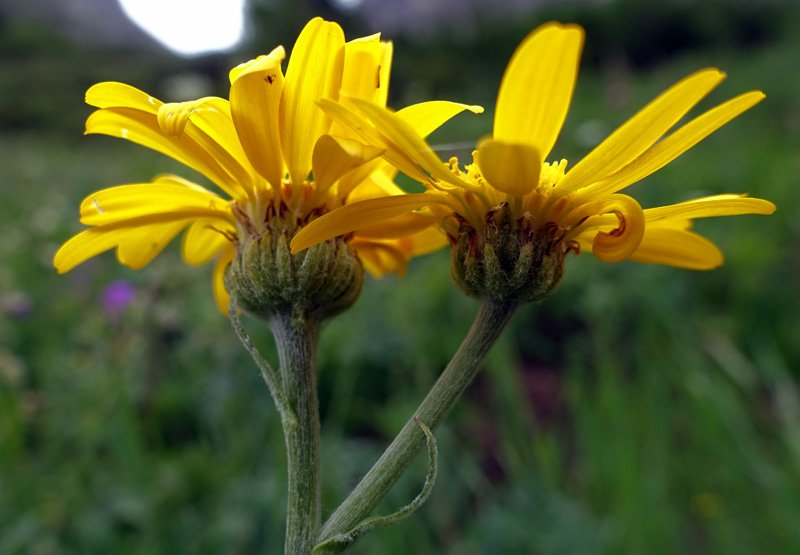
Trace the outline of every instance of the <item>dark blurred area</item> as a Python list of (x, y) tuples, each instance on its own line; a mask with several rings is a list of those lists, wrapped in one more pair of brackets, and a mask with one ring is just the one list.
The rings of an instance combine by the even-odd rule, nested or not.
[(175, 88), (176, 75), (201, 77), (202, 89), (223, 97), (227, 94), (227, 72), (233, 65), (268, 51), (280, 43), (289, 48), (305, 22), (316, 14), (340, 21), (350, 38), (382, 31), (384, 37), (396, 45), (391, 96), (401, 106), (424, 97), (458, 97), (468, 83), (481, 94), (480, 101), (490, 103), (509, 54), (524, 35), (541, 22), (553, 19), (580, 23), (588, 31), (583, 68), (615, 66), (636, 69), (651, 67), (675, 56), (695, 51), (707, 54), (753, 48), (796, 32), (798, 4), (790, 0), (712, 0), (708, 2), (673, 0), (645, 3), (634, 0), (570, 2), (499, 0), (490, 3), (478, 1), (396, 2), (389, 0), (363, 0), (346, 9), (339, 2), (311, 1), (249, 0), (247, 34), (236, 52), (183, 58), (168, 51), (129, 20), (114, 0), (78, 0), (70, 3), (57, 0), (5, 0), (0, 9), (0, 125), (4, 129), (32, 129), (65, 133), (79, 129), (86, 110), (76, 101), (91, 84), (105, 80), (121, 80), (171, 101), (170, 92), (182, 93)]

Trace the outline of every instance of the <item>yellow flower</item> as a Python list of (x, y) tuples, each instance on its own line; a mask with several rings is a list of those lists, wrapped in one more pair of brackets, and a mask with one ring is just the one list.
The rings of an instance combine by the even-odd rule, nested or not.
[(545, 238), (548, 256), (589, 249), (602, 261), (615, 262), (627, 259), (694, 269), (709, 269), (722, 264), (723, 256), (715, 244), (691, 230), (693, 218), (753, 213), (770, 215), (776, 208), (771, 202), (742, 195), (724, 194), (643, 210), (635, 199), (620, 192), (663, 167), (717, 129), (765, 98), (760, 91), (751, 91), (716, 106), (663, 137), (697, 103), (725, 78), (718, 69), (705, 69), (688, 76), (664, 92), (604, 140), (568, 171), (566, 160), (547, 162), (566, 116), (576, 80), (584, 32), (579, 26), (548, 23), (530, 33), (517, 49), (507, 67), (499, 89), (492, 135), (479, 141), (471, 163), (462, 170), (454, 157), (446, 165), (408, 124), (387, 109), (356, 100), (343, 105), (324, 100), (321, 104), (329, 115), (358, 134), (362, 141), (385, 151), (383, 156), (401, 171), (427, 186), (426, 192), (373, 199), (340, 208), (313, 222), (294, 237), (292, 244), (293, 253), (337, 234), (346, 233), (425, 208), (437, 215), (439, 225), (454, 246), (467, 231), (479, 239), (490, 223), (494, 225), (500, 211), (511, 216), (518, 237)]
[[(391, 65), (392, 46), (375, 35), (345, 42), (341, 27), (316, 17), (305, 26), (295, 45), (284, 77), (281, 66), (286, 53), (282, 47), (230, 70), (230, 100), (208, 96), (191, 102), (165, 103), (129, 85), (110, 82), (97, 84), (87, 91), (86, 102), (98, 109), (86, 121), (86, 133), (118, 136), (169, 156), (202, 174), (223, 191), (225, 197), (176, 175), (162, 175), (149, 182), (110, 187), (88, 196), (80, 207), (81, 222), (91, 227), (68, 240), (55, 255), (54, 264), (60, 274), (105, 251), (116, 247), (119, 262), (137, 270), (150, 262), (177, 235), (186, 229), (181, 250), (186, 263), (197, 266), (216, 258), (213, 281), (216, 302), (226, 310), (229, 297), (223, 282), (224, 271), (244, 239), (261, 235), (274, 218), (290, 219), (298, 227), (326, 212), (352, 201), (403, 193), (392, 181), (395, 170), (380, 158), (381, 150), (354, 140), (354, 133), (334, 122), (317, 107), (320, 100), (346, 98), (381, 107), (385, 106)], [(394, 271), (402, 272), (409, 257), (440, 247), (444, 242), (430, 228), (431, 215), (418, 214), (394, 220), (404, 231), (399, 237), (394, 227), (388, 236), (379, 232), (355, 233), (349, 241), (369, 271), (376, 275)], [(481, 108), (435, 100), (411, 106), (394, 115), (420, 135), (426, 135), (463, 109), (480, 112)]]

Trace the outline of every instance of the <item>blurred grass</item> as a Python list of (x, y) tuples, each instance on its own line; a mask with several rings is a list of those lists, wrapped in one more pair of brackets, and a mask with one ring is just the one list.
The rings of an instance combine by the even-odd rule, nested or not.
[[(711, 273), (627, 264), (605, 265), (586, 255), (569, 260), (565, 281), (551, 300), (521, 310), (466, 397), (437, 433), (441, 452), (441, 477), (428, 504), (410, 521), (366, 536), (353, 553), (563, 554), (800, 553), (800, 341), (798, 281), (800, 138), (800, 77), (793, 71), (800, 49), (792, 31), (747, 49), (702, 48), (634, 70), (623, 58), (584, 69), (558, 150), (571, 160), (676, 79), (706, 64), (723, 68), (730, 76), (704, 107), (754, 87), (765, 89), (769, 99), (633, 190), (646, 206), (720, 192), (748, 192), (777, 202), (777, 215), (702, 222), (700, 227), (725, 249), (727, 265)], [(49, 263), (57, 246), (78, 229), (77, 206), (83, 195), (103, 186), (146, 179), (165, 170), (191, 175), (170, 161), (132, 145), (101, 138), (50, 133), (13, 126), (0, 133), (0, 456), (0, 553), (278, 552), (282, 542), (284, 453), (279, 423), (258, 374), (211, 301), (208, 268), (188, 268), (180, 262), (175, 245), (141, 273), (121, 268), (109, 253), (63, 276), (56, 276)], [(369, 281), (356, 307), (327, 326), (322, 339), (320, 385), (324, 431), (325, 509), (331, 511), (399, 428), (460, 341), (476, 308), (450, 285), (446, 253), (413, 261), (407, 277)], [(496, 81), (462, 76), (450, 65), (457, 100), (492, 104)], [(137, 287), (136, 301), (118, 316), (107, 314), (100, 303), (104, 287), (121, 278)], [(461, 118), (435, 139), (444, 143), (476, 138), (490, 129), (491, 116)], [(388, 512), (408, 501), (419, 488), (425, 472), (421, 464), (397, 485), (379, 511)], [(421, 90), (400, 85), (393, 105), (405, 105)], [(247, 322), (271, 357), (269, 335), (256, 321)], [(494, 53), (498, 75), (511, 50)], [(64, 102), (80, 105), (80, 90)], [(783, 30), (798, 18), (780, 20)], [(81, 121), (72, 111), (65, 121)]]

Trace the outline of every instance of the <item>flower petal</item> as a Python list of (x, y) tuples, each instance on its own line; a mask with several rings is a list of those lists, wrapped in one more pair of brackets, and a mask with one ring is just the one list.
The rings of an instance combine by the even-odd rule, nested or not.
[(374, 147), (351, 139), (334, 137), (329, 135), (323, 135), (318, 140), (313, 153), (312, 161), (316, 190), (318, 194), (324, 193), (340, 178), (348, 172), (380, 156), (382, 151)]
[(161, 253), (169, 242), (188, 225), (189, 220), (182, 220), (159, 223), (151, 223), (140, 226), (131, 226), (128, 233), (122, 237), (117, 248), (117, 259), (120, 263), (133, 269), (140, 269), (153, 260), (157, 255)]
[(171, 177), (162, 177), (151, 183), (123, 185), (104, 189), (88, 196), (81, 204), (81, 222), (87, 225), (110, 225), (145, 217), (164, 216), (168, 219), (179, 219), (203, 217), (212, 217), (223, 222), (230, 221), (232, 218), (228, 203), (216, 195), (198, 186), (192, 188), (188, 187), (179, 180)]
[(718, 195), (700, 198), (671, 205), (647, 209), (644, 212), (648, 222), (673, 219), (694, 219), (698, 218), (752, 214), (770, 215), (777, 209), (775, 205), (767, 200), (747, 197), (743, 195), (727, 194)]
[[(434, 153), (430, 147), (411, 125), (387, 109), (354, 99), (353, 100), (359, 111), (370, 119), (380, 133), (406, 157), (412, 160), (430, 174), (435, 179), (460, 187), (468, 188), (471, 184), (460, 178), (450, 171), (442, 160)], [(387, 153), (391, 149), (387, 148)]]
[(243, 147), (252, 165), (273, 187), (279, 187), (284, 173), (284, 165), (280, 141), (280, 132), (279, 109), (284, 80), (281, 65), (286, 52), (279, 46), (268, 55), (256, 58), (231, 70), (230, 75), (231, 86), (230, 91), (231, 115)]
[(389, 239), (409, 236), (431, 227), (438, 221), (438, 217), (430, 213), (416, 212), (409, 212), (388, 219), (382, 222), (368, 227), (361, 228), (356, 232), (356, 236), (360, 238)]
[(235, 235), (235, 228), (231, 225), (221, 224), (219, 220), (211, 218), (203, 218), (196, 221), (190, 225), (183, 238), (182, 247), (182, 257), (187, 264), (196, 266), (204, 264), (211, 260), (214, 256), (231, 243), (227, 235)]
[(215, 264), (212, 276), (212, 283), (214, 298), (218, 307), (223, 314), (227, 315), (230, 302), (230, 297), (225, 286), (225, 272), (229, 264), (233, 259), (236, 254), (236, 248), (231, 244), (228, 248), (223, 251)]
[(53, 263), (59, 273), (64, 273), (91, 258), (101, 253), (116, 247), (119, 262), (134, 269), (139, 269), (151, 261), (190, 221), (185, 220), (156, 223), (149, 223), (145, 225), (107, 226), (95, 227), (84, 231), (74, 236), (58, 249), (54, 257)]
[(540, 156), (536, 149), (526, 144), (511, 144), (492, 139), (485, 139), (480, 143), (476, 155), (476, 160), (482, 175), (495, 189), (516, 197), (521, 197), (532, 191), (538, 184), (542, 165)]
[(60, 274), (66, 273), (76, 266), (99, 254), (115, 247), (124, 236), (131, 232), (130, 228), (123, 227), (114, 229), (93, 228), (80, 232), (71, 238), (59, 248), (54, 257), (53, 264)]
[(86, 103), (97, 108), (107, 108), (122, 107), (133, 108), (154, 114), (156, 114), (163, 102), (132, 86), (123, 83), (115, 82), (102, 82), (94, 85), (89, 88), (86, 93), (85, 98)]
[(365, 269), (375, 278), (379, 278), (391, 273), (396, 273), (402, 277), (406, 272), (409, 255), (403, 244), (396, 241), (379, 241), (371, 240), (361, 241), (355, 238), (351, 243), (352, 248), (356, 251)]
[(440, 201), (432, 194), (422, 193), (392, 196), (367, 200), (343, 206), (312, 221), (300, 230), (291, 241), (292, 254), (325, 240), (378, 224), (385, 220)]
[(454, 116), (466, 110), (476, 114), (481, 114), (484, 110), (482, 106), (474, 105), (469, 105), (447, 101), (428, 101), (411, 105), (396, 112), (397, 117), (404, 121), (421, 137), (426, 137)]
[(336, 99), (341, 85), (344, 39), (342, 29), (335, 23), (315, 18), (308, 23), (300, 34), (292, 51), (287, 69), (281, 101), (281, 132), (283, 153), (293, 184), (300, 187), (311, 169), (312, 152), (316, 141), (327, 129), (329, 121), (325, 113), (320, 110), (317, 101), (324, 98)]
[(227, 100), (216, 97), (206, 97), (198, 100), (164, 104), (157, 111), (157, 121), (162, 131), (169, 137), (179, 137), (184, 134), (212, 157), (228, 174), (231, 187), (239, 191), (254, 192), (252, 166), (242, 147), (232, 119), (230, 105)]
[(393, 56), (393, 43), (381, 40), (381, 57), (378, 75), (378, 91), (374, 103), (380, 106), (386, 106), (389, 88)]
[(655, 145), (629, 164), (604, 181), (586, 187), (579, 192), (580, 195), (597, 195), (617, 192), (657, 171), (694, 146), (706, 137), (765, 98), (764, 94), (759, 91), (752, 91), (734, 98), (708, 111), (686, 124)]
[(636, 200), (626, 195), (618, 194), (605, 199), (592, 208), (598, 216), (590, 217), (584, 225), (587, 229), (597, 227), (597, 223), (602, 222), (611, 214), (616, 215), (617, 223), (615, 228), (609, 231), (601, 229), (595, 233), (592, 243), (592, 252), (598, 259), (610, 263), (617, 262), (627, 259), (638, 249), (645, 232), (645, 219), (642, 209)]
[(321, 109), (337, 122), (347, 127), (360, 139), (366, 143), (385, 150), (383, 157), (400, 171), (412, 178), (422, 183), (426, 183), (430, 179), (419, 167), (416, 161), (410, 158), (361, 115), (338, 103), (323, 99), (320, 103)]
[(560, 196), (604, 179), (628, 164), (648, 149), (698, 102), (724, 79), (724, 74), (717, 69), (706, 69), (697, 72), (673, 85), (615, 131), (574, 166), (556, 186), (556, 194)]
[(99, 110), (90, 115), (86, 123), (86, 134), (102, 134), (126, 139), (166, 155), (203, 174), (227, 193), (236, 198), (246, 194), (235, 180), (220, 164), (218, 160), (186, 133), (173, 137), (165, 135), (159, 126), (155, 115), (129, 108), (108, 108)]
[(700, 270), (712, 269), (722, 265), (724, 258), (722, 252), (715, 244), (699, 234), (687, 230), (656, 226), (648, 226), (639, 248), (629, 258), (635, 261), (646, 263), (663, 264), (687, 269)]
[(558, 23), (549, 23), (538, 28), (526, 37), (514, 53), (505, 71), (499, 90), (495, 115), (493, 137), (501, 142), (526, 144), (539, 152), (542, 160), (547, 158), (557, 138), (568, 111), (577, 75), (584, 36), (582, 29), (575, 25), (562, 25)]
[(358, 98), (371, 103), (376, 103), (381, 82), (381, 66), (384, 54), (384, 50), (380, 41), (380, 33), (347, 42), (344, 47), (344, 63), (341, 90), (347, 97)]

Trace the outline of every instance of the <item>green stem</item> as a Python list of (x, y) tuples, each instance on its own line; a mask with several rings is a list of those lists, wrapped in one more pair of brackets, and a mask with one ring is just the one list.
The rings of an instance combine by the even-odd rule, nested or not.
[(352, 529), (369, 514), (411, 463), (425, 439), (425, 435), (417, 424), (417, 420), (424, 422), (430, 429), (434, 429), (452, 407), (475, 376), (483, 360), (511, 317), (517, 305), (516, 301), (500, 301), (487, 299), (482, 301), (475, 320), (466, 337), (446, 368), (415, 412), (380, 458), (351, 493), (330, 517), (321, 530), (319, 543)]
[(320, 525), (320, 465), (319, 458), (320, 428), (318, 406), (316, 364), (316, 350), (319, 333), (319, 322), (317, 318), (305, 314), (276, 313), (270, 317), (269, 324), (276, 342), (280, 362), (281, 382), (290, 414), (282, 415), (287, 451), (288, 473), (287, 517), (285, 548), (285, 555), (309, 555), (316, 542)]

